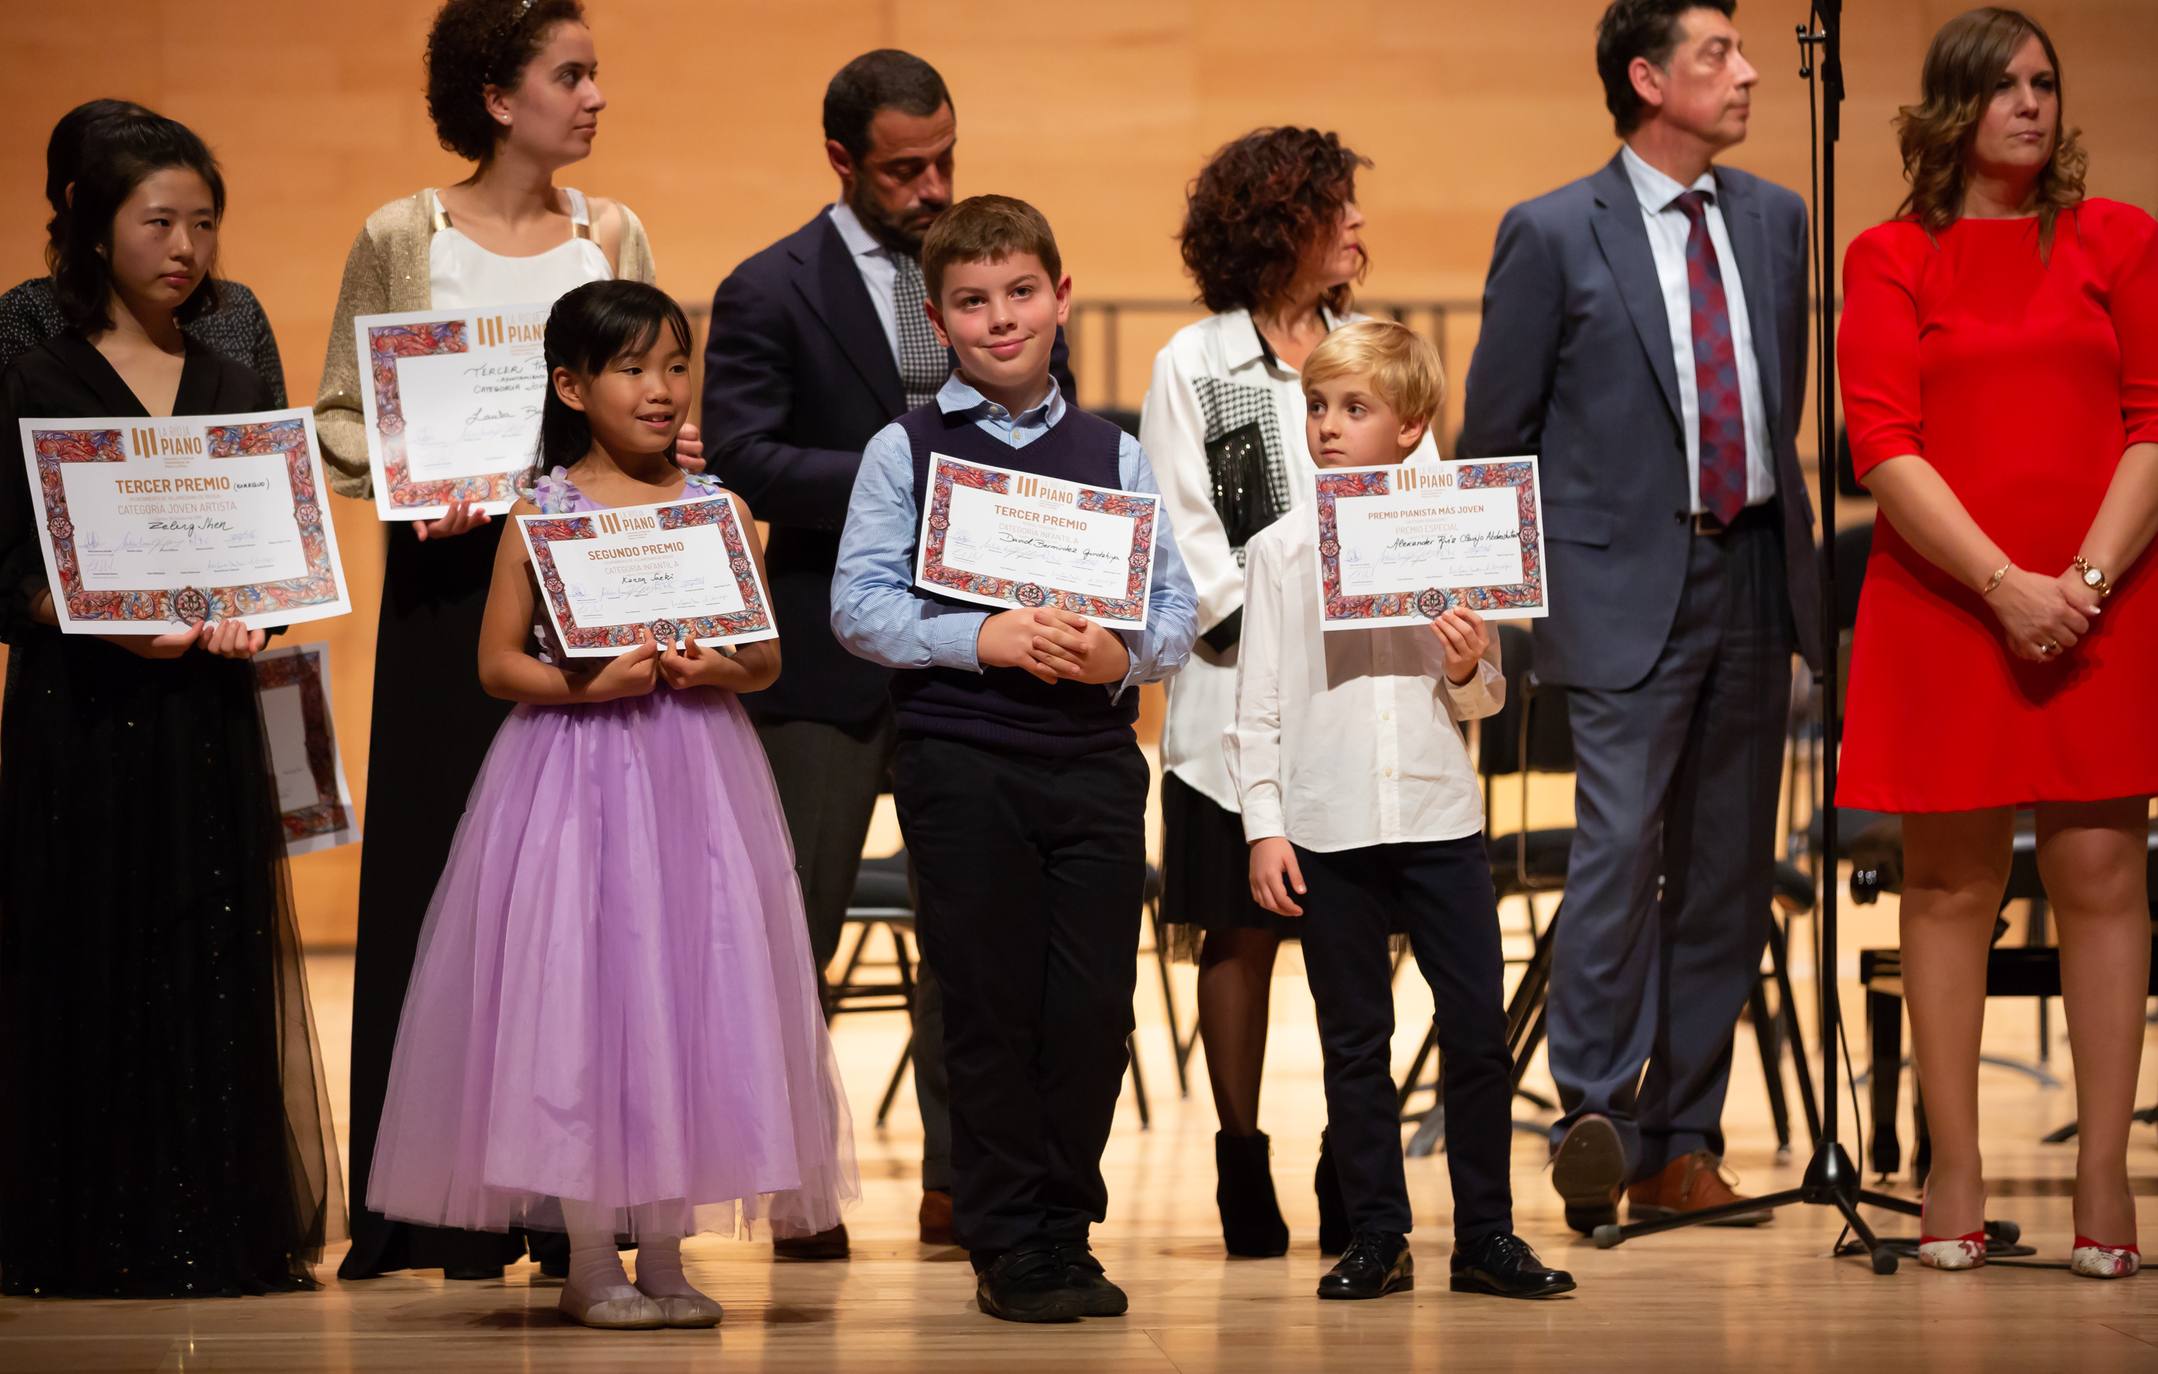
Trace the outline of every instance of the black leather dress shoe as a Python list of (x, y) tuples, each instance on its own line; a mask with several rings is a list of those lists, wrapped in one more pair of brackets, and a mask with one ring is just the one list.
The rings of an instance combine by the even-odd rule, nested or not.
[(1030, 1323), (1067, 1322), (1081, 1318), (1085, 1303), (1081, 1292), (1071, 1284), (1069, 1268), (1054, 1247), (1036, 1245), (1005, 1252), (977, 1274), (977, 1305), (984, 1313), (1008, 1321)]
[(1089, 1317), (1109, 1317), (1125, 1315), (1129, 1305), (1127, 1295), (1118, 1285), (1107, 1279), (1102, 1265), (1084, 1241), (1059, 1242), (1054, 1251), (1065, 1268), (1067, 1285), (1080, 1296), (1082, 1316)]
[(1405, 1236), (1397, 1233), (1356, 1232), (1333, 1269), (1321, 1279), (1316, 1293), (1321, 1299), (1371, 1300), (1414, 1287), (1413, 1264)]
[(446, 1280), (459, 1282), (498, 1281), (504, 1277), (505, 1266), (499, 1264), (466, 1263), (444, 1265), (443, 1272)]
[(1450, 1288), (1457, 1292), (1482, 1293), (1502, 1297), (1528, 1299), (1545, 1298), (1572, 1291), (1577, 1287), (1570, 1273), (1546, 1267), (1528, 1244), (1510, 1232), (1499, 1232), (1455, 1248), (1452, 1256)]
[(850, 1250), (849, 1236), (843, 1223), (827, 1230), (805, 1236), (787, 1237), (774, 1237), (773, 1248), (775, 1257), (796, 1261), (832, 1261), (849, 1259)]
[(1616, 1127), (1606, 1115), (1588, 1114), (1577, 1120), (1561, 1139), (1552, 1156), (1552, 1183), (1565, 1204), (1565, 1218), (1569, 1227), (1583, 1235), (1592, 1234), (1597, 1227), (1617, 1222), (1617, 1202), (1624, 1186), (1626, 1167), (1623, 1145)]

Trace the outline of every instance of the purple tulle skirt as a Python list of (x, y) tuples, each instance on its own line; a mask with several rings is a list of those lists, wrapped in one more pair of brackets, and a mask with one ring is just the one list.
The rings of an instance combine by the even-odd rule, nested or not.
[(500, 730), (475, 785), (425, 922), (401, 1021), (366, 1202), (391, 1218), (471, 1229), (563, 1228), (562, 1200), (614, 1209), (614, 1229), (625, 1236), (747, 1232), (755, 1220), (784, 1236), (828, 1229), (858, 1192), (850, 1120), (820, 1009), (789, 837), (761, 745), (734, 695), (710, 689), (661, 689), (645, 697), (594, 705), (517, 708)]

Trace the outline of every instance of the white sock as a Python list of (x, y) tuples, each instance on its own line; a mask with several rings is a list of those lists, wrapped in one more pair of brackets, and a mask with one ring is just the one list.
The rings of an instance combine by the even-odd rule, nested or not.
[(637, 1253), (637, 1267), (635, 1287), (649, 1298), (680, 1297), (703, 1298), (707, 1296), (690, 1284), (683, 1271), (681, 1257), (681, 1238), (677, 1236), (641, 1238)]
[(634, 1295), (634, 1289), (623, 1266), (614, 1239), (613, 1209), (564, 1199), (563, 1206), (571, 1250), (567, 1286), (591, 1302)]

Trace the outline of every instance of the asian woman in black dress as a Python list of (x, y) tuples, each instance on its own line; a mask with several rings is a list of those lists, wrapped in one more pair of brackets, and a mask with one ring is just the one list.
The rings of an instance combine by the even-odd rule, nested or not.
[(54, 286), (70, 330), (21, 354), (0, 382), (0, 633), (10, 648), (5, 705), (0, 714), (0, 1103), (0, 1293), (150, 1298), (231, 1295), (314, 1286), (308, 1265), (344, 1230), (342, 1194), (286, 879), (283, 844), (251, 666), (265, 631), (231, 620), (146, 637), (59, 633), (18, 440), (20, 418), (222, 414), (266, 408), (269, 398), (255, 372), (204, 347), (182, 325), (215, 302), (214, 263), (224, 187), (208, 150), (184, 125), (146, 115), (103, 126), (85, 142), (69, 212), (54, 221)]

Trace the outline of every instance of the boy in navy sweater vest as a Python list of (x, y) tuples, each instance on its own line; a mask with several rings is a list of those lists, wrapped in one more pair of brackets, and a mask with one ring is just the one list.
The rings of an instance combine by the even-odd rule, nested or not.
[(1127, 1301), (1089, 1251), (1089, 1228), (1107, 1213), (1100, 1163), (1125, 1067), (1144, 880), (1144, 815), (1149, 771), (1133, 736), (1138, 684), (1169, 676), (1186, 660), (1195, 631), (1195, 593), (1165, 521), (1157, 521), (1145, 630), (1116, 632), (1054, 605), (994, 612), (916, 586), (917, 542), (932, 453), (1092, 487), (1154, 493), (1156, 481), (1136, 440), (1070, 404), (1049, 376), (1050, 352), (1071, 291), (1048, 222), (1030, 205), (1002, 196), (979, 196), (946, 210), (923, 241), (922, 260), (930, 320), (959, 363), (933, 403), (904, 415), (870, 440), (856, 481), (833, 580), (832, 630), (851, 652), (897, 669), (894, 795), (919, 886), (919, 939), (944, 983), (953, 1140), (955, 1232), (974, 1260), (980, 1309), (1007, 1320), (1052, 1321), (1123, 1314)]

